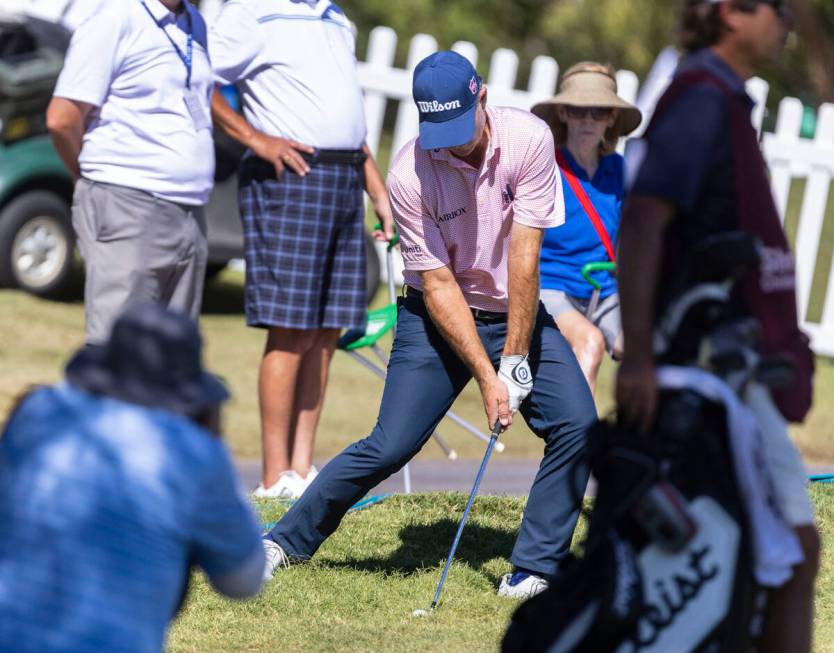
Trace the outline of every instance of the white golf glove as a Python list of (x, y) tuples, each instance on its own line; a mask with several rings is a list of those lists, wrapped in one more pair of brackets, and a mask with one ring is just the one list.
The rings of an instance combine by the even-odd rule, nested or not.
[(533, 388), (533, 378), (526, 355), (501, 356), (498, 374), (499, 379), (504, 382), (508, 390), (510, 411), (514, 414)]

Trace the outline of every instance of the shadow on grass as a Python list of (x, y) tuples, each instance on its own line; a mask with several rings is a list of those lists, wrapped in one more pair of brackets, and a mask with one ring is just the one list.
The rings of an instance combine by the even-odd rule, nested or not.
[[(356, 558), (324, 563), (331, 567), (347, 567), (363, 571), (410, 575), (427, 568), (441, 566), (447, 557), (459, 523), (451, 519), (442, 519), (431, 524), (408, 525), (399, 530), (400, 547), (390, 555), (385, 557)], [(464, 563), (479, 571), (488, 562), (496, 558), (509, 558), (516, 538), (516, 533), (469, 522), (465, 527), (455, 557), (455, 561)], [(487, 574), (493, 582), (499, 579), (492, 574)]]
[(66, 284), (56, 291), (40, 296), (42, 299), (62, 304), (79, 304), (83, 303), (84, 297), (84, 273), (82, 264), (79, 262), (74, 263), (68, 276)]
[(244, 288), (243, 283), (234, 280), (230, 281), (222, 278), (207, 279), (204, 289), (202, 308), (202, 314), (213, 315), (235, 315), (244, 313)]

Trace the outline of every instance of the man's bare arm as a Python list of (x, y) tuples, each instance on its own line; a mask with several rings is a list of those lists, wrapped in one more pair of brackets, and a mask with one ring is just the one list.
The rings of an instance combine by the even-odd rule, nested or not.
[(625, 418), (645, 431), (651, 427), (656, 409), (657, 390), (652, 342), (654, 314), (663, 248), (663, 234), (676, 213), (676, 206), (662, 198), (651, 196), (632, 196), (626, 206), (621, 220), (618, 271), (618, 281), (624, 339), (623, 361), (618, 372), (616, 390), (617, 403)]
[(470, 309), (449, 266), (420, 273), (423, 286), (424, 300), (430, 316), (444, 338), (472, 373), (480, 388), (490, 429), (499, 418), (504, 426), (508, 426), (513, 419), (508, 406), (508, 396), (506, 387), (498, 378), (495, 370), (482, 344)]
[(544, 230), (514, 223), (512, 227), (508, 259), (508, 285), (509, 307), (507, 333), (503, 355), (524, 355), (528, 353), (531, 336), (537, 314), (539, 299), (539, 260)]
[(81, 175), (79, 163), (79, 159), (88, 116), (95, 107), (91, 104), (54, 96), (48, 106), (46, 116), (46, 125), (51, 135), (54, 146), (59, 156), (73, 178), (77, 180)]
[(394, 235), (394, 225), (392, 212), (388, 194), (383, 177), (367, 144), (363, 144), (363, 149), (367, 157), (363, 167), (366, 192), (371, 199), (375, 213), (380, 221), (381, 229), (373, 231), (373, 235), (376, 240), (390, 241)]
[(233, 110), (219, 91), (215, 89), (212, 96), (211, 105), (211, 112), (214, 123), (222, 129), (224, 133), (251, 150), (258, 156), (274, 165), (277, 177), (281, 175), (287, 166), (301, 176), (306, 175), (310, 169), (306, 161), (301, 157), (300, 152), (313, 153), (314, 148), (308, 145), (302, 144), (290, 139), (269, 136), (255, 129), (244, 117)]

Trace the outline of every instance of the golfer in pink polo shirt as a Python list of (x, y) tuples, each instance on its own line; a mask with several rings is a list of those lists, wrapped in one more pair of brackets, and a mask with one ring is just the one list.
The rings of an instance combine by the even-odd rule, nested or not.
[(399, 307), (398, 323), (377, 424), (368, 437), (353, 444), (331, 461), (264, 541), (270, 572), (312, 555), (338, 524), (348, 508), (379, 482), (400, 469), (420, 450), (464, 386), (474, 377), (479, 384), (489, 428), (498, 420), (508, 428), (517, 410), (544, 443), (544, 456), (530, 493), (511, 561), (515, 570), (503, 578), (498, 591), (503, 597), (526, 598), (546, 589), (568, 552), (588, 474), (582, 454), (586, 445), (586, 430), (596, 416), (593, 400), (571, 349), (539, 302), (539, 256), (544, 230), (564, 221), (564, 209), (551, 132), (546, 124), (526, 111), (487, 106), (487, 91), (471, 64), (459, 54), (443, 51), (425, 58), (415, 69), (412, 92), (420, 113), (420, 134), (397, 154), (388, 175), (389, 194), (402, 243), (407, 289)]

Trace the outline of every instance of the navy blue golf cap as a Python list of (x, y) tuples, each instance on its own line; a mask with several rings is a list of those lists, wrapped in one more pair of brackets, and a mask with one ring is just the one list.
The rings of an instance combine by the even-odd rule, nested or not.
[(475, 133), (475, 117), (479, 92), (481, 88), (481, 80), (471, 63), (463, 56), (451, 51), (439, 51), (423, 59), (414, 70), (413, 83), (413, 96), (419, 112), (419, 146), (425, 150), (460, 146), (470, 141)]

